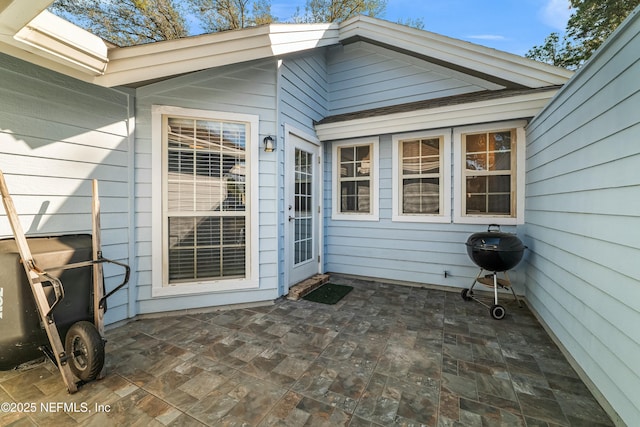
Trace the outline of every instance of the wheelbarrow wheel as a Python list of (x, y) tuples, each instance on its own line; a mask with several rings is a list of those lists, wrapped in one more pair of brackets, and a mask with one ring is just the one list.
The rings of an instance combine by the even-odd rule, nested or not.
[(92, 381), (98, 376), (103, 367), (105, 358), (104, 345), (102, 338), (96, 328), (91, 322), (85, 321), (79, 321), (72, 325), (66, 336), (65, 343), (65, 350), (68, 356), (68, 362), (71, 370), (81, 381)]

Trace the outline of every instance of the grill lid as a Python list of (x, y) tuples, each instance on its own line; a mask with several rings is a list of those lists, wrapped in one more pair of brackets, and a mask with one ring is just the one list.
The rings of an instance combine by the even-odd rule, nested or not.
[[(520, 239), (515, 234), (500, 232), (499, 229), (499, 225), (491, 224), (486, 232), (480, 232), (472, 234), (467, 240), (466, 245), (476, 250), (500, 252), (519, 252), (523, 251), (525, 247)], [(491, 228), (497, 226), (497, 230)]]

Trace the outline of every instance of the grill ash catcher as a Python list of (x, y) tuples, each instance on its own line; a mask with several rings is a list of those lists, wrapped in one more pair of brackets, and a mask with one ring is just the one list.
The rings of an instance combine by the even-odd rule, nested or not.
[[(462, 289), (461, 296), (466, 301), (473, 300), (489, 308), (491, 316), (497, 320), (503, 319), (506, 314), (504, 307), (498, 303), (498, 289), (509, 289), (521, 308), (522, 304), (512, 287), (507, 271), (516, 266), (522, 258), (526, 247), (515, 234), (500, 232), (500, 226), (496, 224), (490, 224), (486, 232), (473, 233), (466, 241), (467, 253), (474, 263), (481, 269), (470, 288)], [(493, 288), (494, 292), (493, 304), (489, 305), (477, 298), (473, 291), (477, 283)], [(503, 273), (504, 278), (498, 278), (498, 272)]]

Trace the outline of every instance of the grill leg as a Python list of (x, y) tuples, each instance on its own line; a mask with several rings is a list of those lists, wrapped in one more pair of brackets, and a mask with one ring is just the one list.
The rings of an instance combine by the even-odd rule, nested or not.
[(517, 296), (511, 284), (507, 271), (504, 272), (504, 273), (507, 280), (509, 284), (509, 286), (508, 286), (514, 298), (517, 303), (518, 301), (519, 307), (523, 307), (522, 303)]
[(472, 291), (475, 286), (478, 282), (478, 280), (481, 276), (484, 271), (485, 270), (481, 268), (479, 273), (476, 277), (473, 283), (469, 289), (469, 291)]
[(497, 305), (498, 303), (498, 287), (497, 274), (495, 271), (493, 274), (493, 279), (494, 285), (493, 283), (494, 289), (494, 304)]

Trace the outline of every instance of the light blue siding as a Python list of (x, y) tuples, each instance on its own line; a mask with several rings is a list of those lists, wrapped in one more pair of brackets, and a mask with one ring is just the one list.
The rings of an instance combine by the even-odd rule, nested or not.
[[(130, 132), (132, 121), (130, 114), (130, 96), (120, 91), (102, 88), (78, 81), (0, 53), (0, 168), (4, 173), (24, 230), (29, 235), (49, 235), (91, 233), (91, 179), (99, 179), (103, 252), (106, 257), (128, 263), (132, 219), (129, 193), (130, 165), (132, 158)], [(110, 299), (105, 321), (110, 323), (125, 319), (130, 315), (128, 291), (123, 289)], [(104, 270), (107, 290), (121, 282), (121, 269), (107, 265)], [(3, 209), (0, 208), (0, 237), (11, 237), (12, 233)]]
[(364, 42), (358, 42), (332, 48), (328, 51), (329, 107), (329, 114), (333, 115), (423, 100), (456, 95), (484, 90), (502, 88), (497, 85), (452, 71), (410, 56)]
[(277, 216), (276, 206), (279, 202), (277, 183), (277, 155), (263, 152), (261, 146), (253, 148), (259, 151), (258, 179), (259, 209), (258, 215), (259, 251), (259, 289), (239, 291), (219, 292), (198, 295), (152, 298), (152, 245), (161, 245), (163, 242), (152, 242), (152, 191), (151, 186), (152, 168), (161, 166), (151, 164), (152, 142), (151, 107), (158, 105), (255, 115), (259, 116), (259, 144), (265, 135), (276, 135), (276, 86), (277, 64), (274, 59), (244, 64), (239, 64), (195, 73), (142, 87), (137, 90), (136, 177), (136, 215), (137, 219), (136, 238), (136, 257), (139, 268), (138, 298), (140, 313), (148, 313), (252, 302), (277, 298), (278, 265)]
[(530, 248), (526, 271), (527, 299), (626, 425), (634, 425), (640, 417), (640, 401), (636, 398), (640, 387), (640, 333), (637, 327), (640, 323), (640, 168), (640, 59), (640, 20), (637, 15), (627, 21), (596, 55), (565, 87), (528, 128), (526, 206), (526, 243)]
[(309, 53), (287, 57), (283, 60), (279, 70), (278, 110), (279, 116), (279, 174), (280, 178), (279, 187), (281, 199), (278, 205), (279, 210), (278, 227), (280, 282), (281, 286), (280, 293), (286, 294), (288, 290), (285, 284), (285, 244), (284, 233), (285, 221), (284, 180), (286, 168), (284, 162), (284, 125), (289, 125), (309, 135), (315, 135), (314, 121), (319, 121), (327, 115), (328, 95), (328, 88), (326, 56), (326, 50), (322, 49)]

